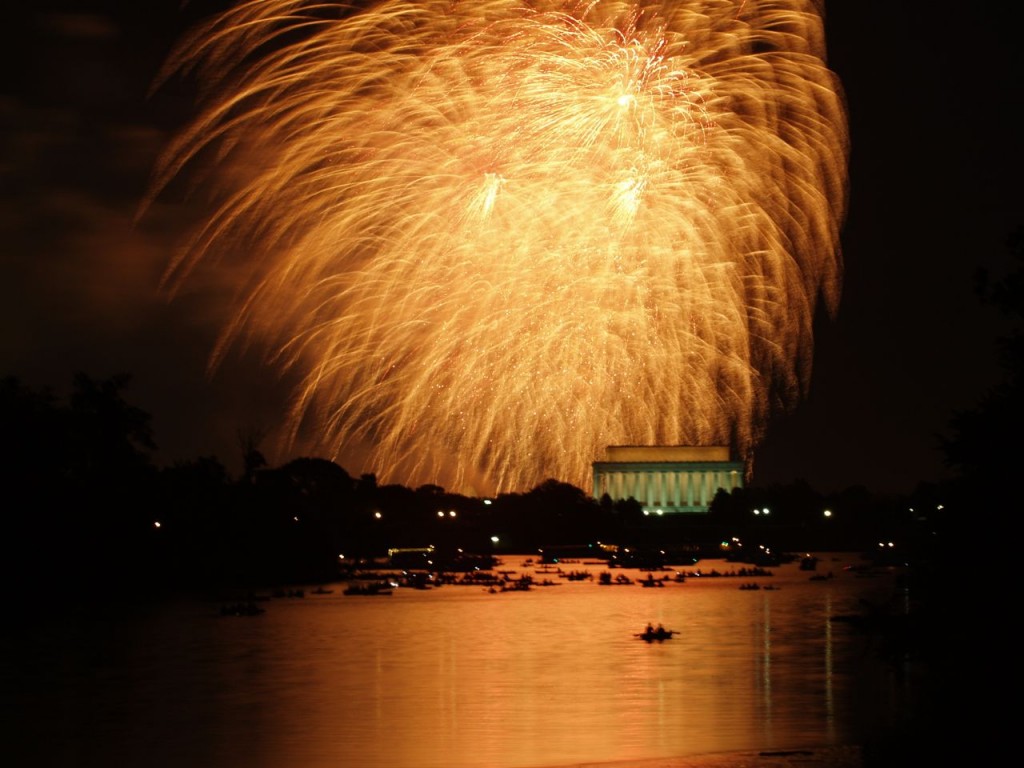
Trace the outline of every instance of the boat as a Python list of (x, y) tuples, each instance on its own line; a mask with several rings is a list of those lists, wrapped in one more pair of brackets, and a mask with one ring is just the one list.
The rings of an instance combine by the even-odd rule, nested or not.
[(647, 642), (659, 642), (670, 639), (680, 632), (673, 630), (667, 630), (660, 626), (656, 628), (649, 626), (643, 632), (634, 634), (634, 636)]
[(226, 604), (221, 607), (221, 616), (255, 616), (265, 614), (265, 609), (259, 606), (253, 601), (241, 602)]
[(529, 591), (532, 589), (533, 583), (531, 578), (525, 576), (519, 579), (502, 582), (498, 585), (493, 585), (487, 590), (492, 593), (501, 592), (516, 592)]
[(606, 571), (599, 574), (599, 584), (604, 585), (628, 585), (633, 584), (633, 580), (624, 574), (618, 574), (613, 578), (609, 572)]
[(664, 579), (655, 579), (651, 573), (649, 573), (645, 578), (639, 580), (639, 584), (643, 587), (650, 588), (664, 588)]
[(350, 584), (344, 591), (344, 595), (391, 595), (395, 585), (391, 582), (384, 581), (380, 582), (363, 582)]

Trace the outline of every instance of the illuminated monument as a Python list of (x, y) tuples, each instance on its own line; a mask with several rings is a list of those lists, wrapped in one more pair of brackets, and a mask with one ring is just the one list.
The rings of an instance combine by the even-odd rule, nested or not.
[(613, 500), (635, 498), (647, 512), (707, 512), (711, 502), (719, 488), (729, 491), (743, 486), (744, 466), (742, 462), (729, 461), (729, 448), (718, 446), (701, 447), (683, 446), (607, 446), (606, 460), (593, 463), (593, 496), (598, 499), (607, 493)]

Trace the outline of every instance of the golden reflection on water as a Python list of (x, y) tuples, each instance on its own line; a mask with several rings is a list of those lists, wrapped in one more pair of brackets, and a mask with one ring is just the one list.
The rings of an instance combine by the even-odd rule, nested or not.
[[(857, 579), (834, 564), (837, 579), (814, 583), (794, 564), (772, 569), (775, 590), (740, 591), (741, 578), (693, 578), (657, 589), (559, 580), (557, 586), (492, 595), (479, 586), (448, 585), (433, 590), (398, 589), (389, 597), (344, 596), (339, 584), (331, 594), (268, 601), (266, 614), (256, 617), (219, 617), (207, 602), (172, 605), (137, 623), (112, 646), (112, 626), (98, 622), (76, 636), (77, 645), (65, 652), (63, 684), (36, 677), (36, 716), (54, 704), (48, 697), (57, 692), (64, 721), (41, 734), (36, 723), (34, 765), (59, 765), (75, 754), (78, 765), (109, 765), (337, 768), (515, 768), (855, 743), (868, 723), (863, 690), (868, 660), (863, 638), (828, 620), (833, 614), (857, 612), (861, 596), (892, 592), (893, 578)], [(633, 636), (649, 621), (681, 632), (669, 641), (648, 643)], [(106, 648), (105, 684), (97, 687), (89, 649)], [(704, 561), (699, 566), (727, 571), (733, 564)], [(508, 559), (503, 567), (524, 571), (521, 560)], [(47, 763), (45, 750), (62, 757)]]
[[(658, 589), (569, 581), (523, 593), (490, 594), (478, 586), (448, 586), (430, 591), (400, 590), (386, 598), (328, 600), (331, 613), (314, 619), (328, 622), (349, 647), (354, 659), (311, 717), (324, 724), (318, 730), (330, 740), (330, 722), (353, 718), (362, 724), (355, 745), (361, 766), (520, 766), (631, 759), (745, 749), (770, 749), (840, 742), (857, 727), (849, 708), (855, 638), (833, 635), (828, 617), (841, 605), (851, 612), (865, 584), (850, 577), (827, 583), (808, 583), (806, 573), (789, 566), (793, 574), (777, 573), (778, 591), (738, 591), (739, 579), (696, 579)], [(648, 620), (682, 632), (669, 642), (647, 644), (633, 637)], [(292, 745), (283, 740), (279, 758), (287, 761)], [(373, 665), (358, 661), (371, 648)], [(515, 560), (505, 566), (524, 572)]]

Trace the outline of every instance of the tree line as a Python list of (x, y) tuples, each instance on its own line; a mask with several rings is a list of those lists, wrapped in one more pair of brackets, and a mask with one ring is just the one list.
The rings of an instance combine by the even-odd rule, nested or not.
[(385, 557), (391, 548), (433, 548), (438, 568), (453, 567), (459, 553), (542, 552), (545, 547), (611, 544), (638, 551), (673, 550), (707, 556), (724, 540), (789, 549), (868, 549), (879, 536), (909, 540), (908, 533), (923, 523), (903, 500), (878, 499), (862, 488), (825, 498), (801, 481), (785, 487), (720, 490), (707, 515), (652, 515), (635, 500), (595, 499), (577, 487), (552, 478), (524, 493), (505, 493), (489, 499), (463, 496), (436, 486), (379, 485), (374, 474), (352, 475), (332, 460), (304, 456), (270, 468), (253, 444), (244, 445), (244, 472), (233, 478), (217, 457), (203, 457), (158, 468), (151, 457), (156, 447), (149, 414), (125, 399), (130, 376), (121, 375), (99, 380), (79, 372), (66, 402), (11, 377), (0, 380), (0, 421), (5, 439), (0, 467), (9, 499), (6, 527), (8, 584), (26, 590), (74, 584), (92, 590), (199, 588), (212, 585), (247, 585), (321, 582), (337, 578), (342, 563)]

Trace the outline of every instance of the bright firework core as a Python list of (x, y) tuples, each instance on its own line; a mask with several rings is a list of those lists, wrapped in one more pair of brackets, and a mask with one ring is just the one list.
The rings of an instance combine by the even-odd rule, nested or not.
[(167, 154), (160, 186), (187, 166), (215, 158), (217, 205), (167, 279), (173, 287), (204, 269), (227, 270), (241, 298), (213, 362), (242, 337), (263, 343), (272, 364), (301, 378), (284, 441), (294, 451), (326, 456), (392, 483), (432, 482), (460, 491), (471, 478), (483, 492), (526, 490), (550, 477), (587, 488), (591, 463), (609, 445), (730, 445), (739, 457), (750, 456), (773, 409), (793, 406), (809, 382), (815, 308), (836, 309), (842, 272), (838, 235), (846, 207), (847, 127), (841, 87), (827, 65), (819, 4), (797, 0), (636, 3), (487, 0), (394, 0), (358, 6), (310, 0), (252, 0), (222, 15), (182, 44), (169, 70), (198, 68), (211, 95), (199, 117)]

